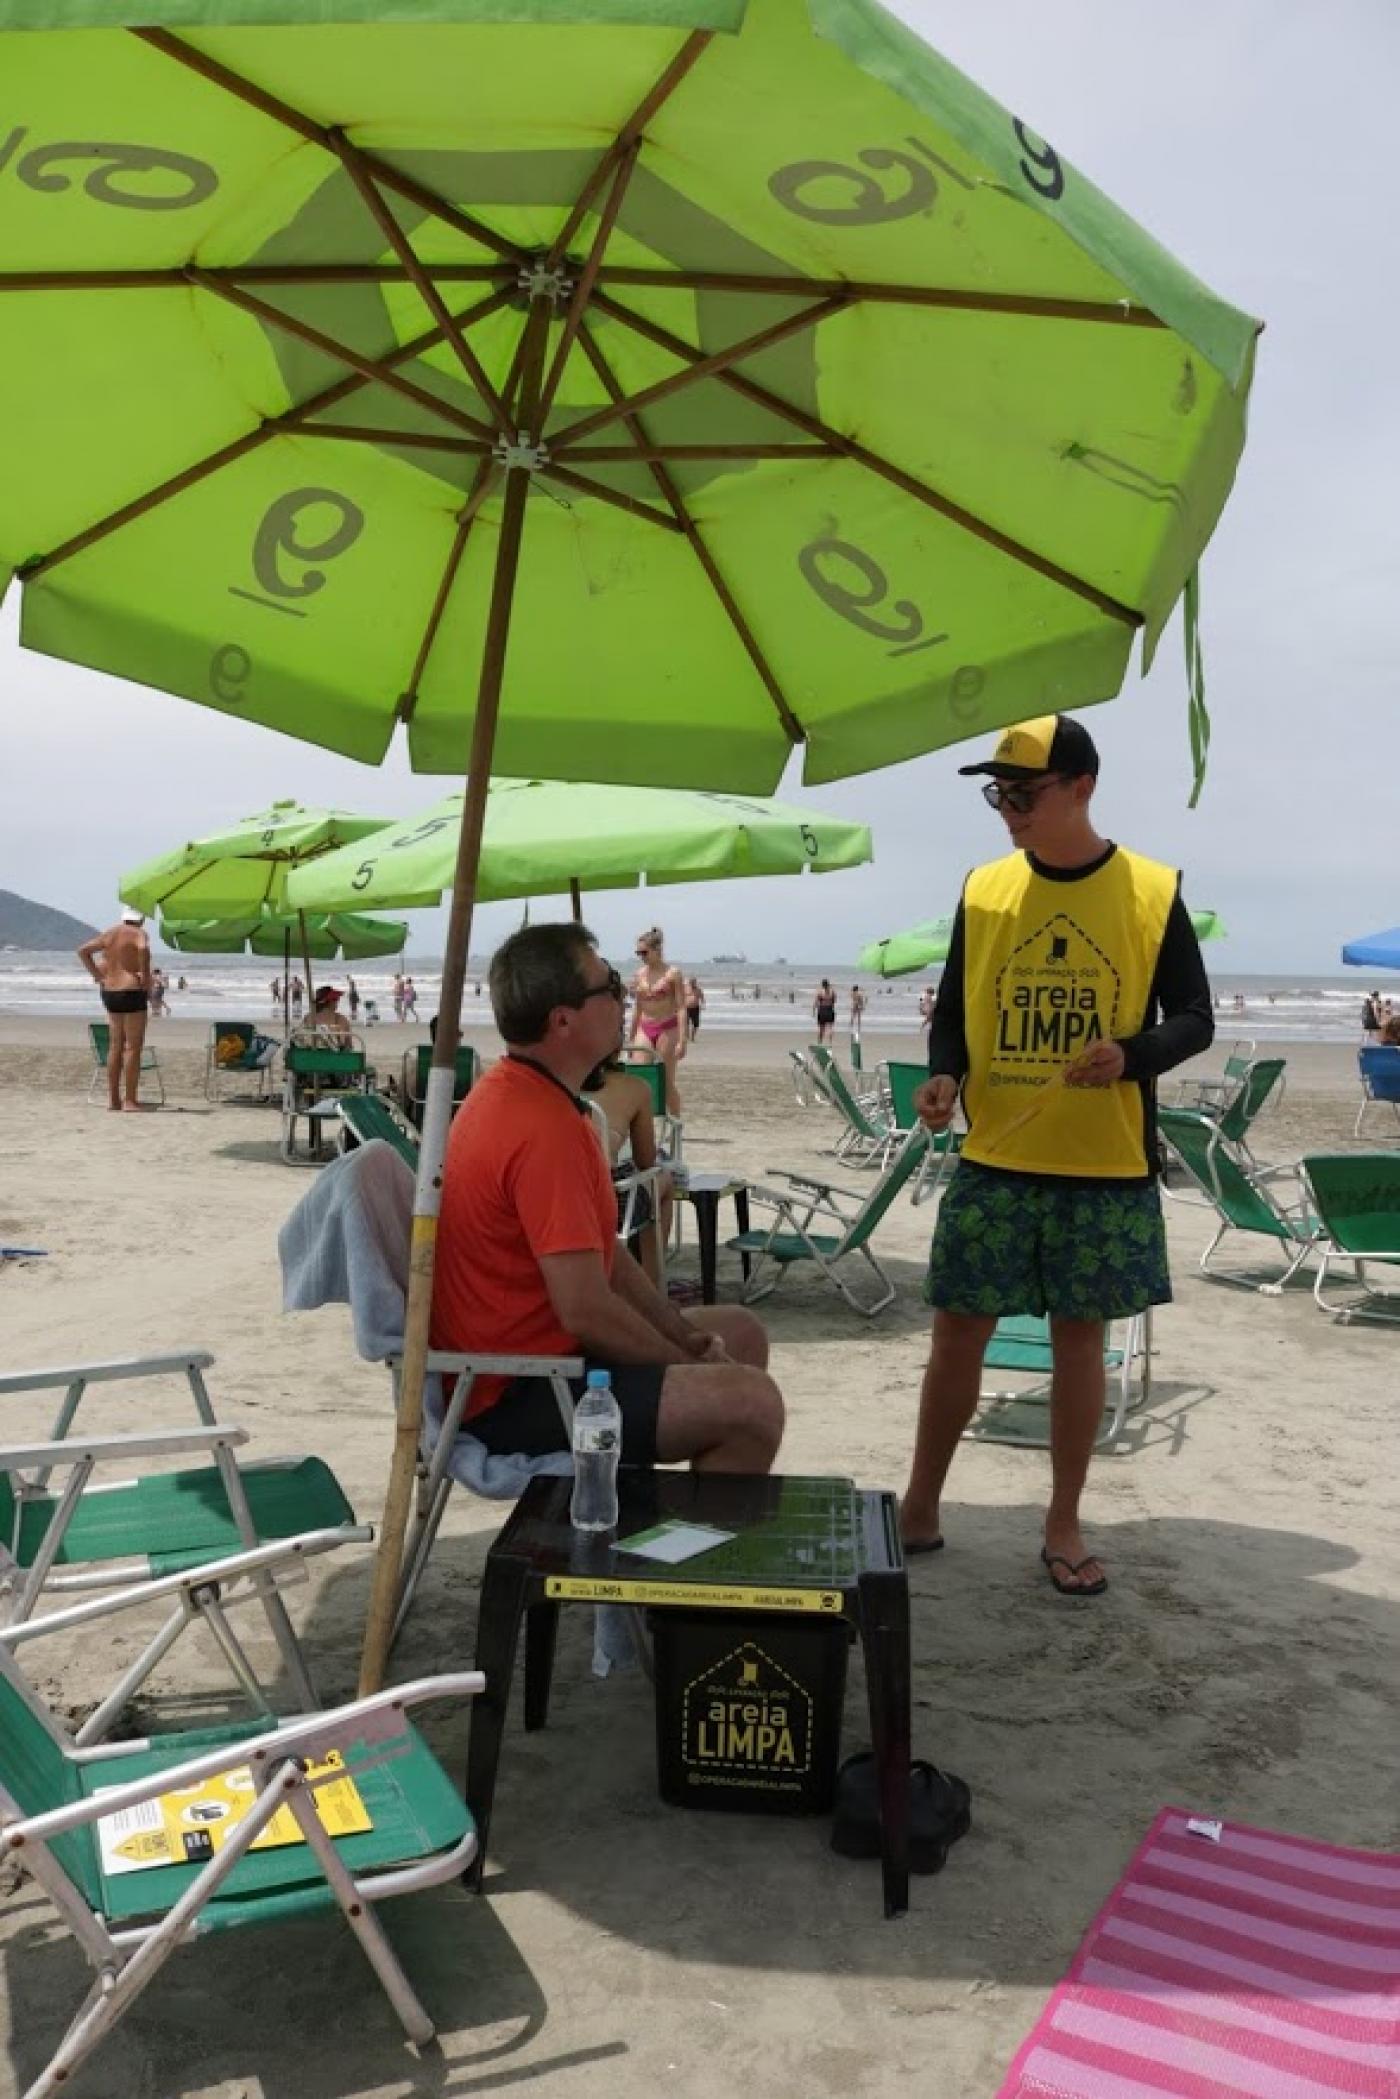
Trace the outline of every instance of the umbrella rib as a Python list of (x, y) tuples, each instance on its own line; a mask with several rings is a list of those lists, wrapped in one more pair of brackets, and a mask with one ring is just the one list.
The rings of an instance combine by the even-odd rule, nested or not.
[(472, 527), (490, 489), (493, 461), (489, 456), (480, 462), (465, 504), (458, 515), (453, 541), (406, 687), (396, 703), (396, 718), (406, 723), (410, 720), (418, 702), (420, 682), (427, 665), (460, 565)]
[[(308, 141), (339, 157), (329, 129), (162, 28), (130, 28), (132, 36)], [(390, 189), (509, 262), (524, 263), (530, 259), (518, 246), (374, 154), (363, 153), (364, 161), (382, 187)]]
[[(647, 437), (640, 419), (629, 409), (624, 409), (623, 424), (639, 445), (638, 457), (645, 457), (653, 477), (730, 620), (792, 743), (805, 742), (805, 731), (791, 707), (773, 671), (694, 522), (669, 472), (659, 459), (646, 456)], [(625, 391), (589, 330), (580, 328), (581, 345), (614, 403), (623, 404)]]
[[(890, 304), (1166, 331), (1169, 325), (1147, 309), (1126, 301), (1092, 302), (859, 280), (694, 271), (659, 271), (637, 266), (602, 264), (597, 276), (600, 284), (635, 288), (801, 297), (844, 295), (859, 303)], [(305, 264), (234, 264), (211, 268), (208, 275), (235, 283), (308, 286), (345, 283), (405, 283), (413, 280), (400, 265), (348, 263)], [(61, 271), (0, 273), (0, 293), (184, 288), (188, 282), (185, 266), (167, 269), (119, 271)], [(443, 283), (494, 281), (508, 265), (504, 260), (493, 264), (421, 263), (430, 280)]]
[(568, 456), (571, 460), (596, 462), (675, 461), (703, 462), (737, 460), (741, 461), (825, 459), (841, 456), (836, 447), (827, 443), (806, 443), (658, 444), (644, 439), (637, 445), (607, 444), (570, 446)]
[(537, 424), (539, 431), (544, 431), (567, 362), (594, 287), (604, 254), (638, 159), (641, 141), (638, 136), (617, 156), (615, 173), (587, 259), (574, 287), (552, 363), (542, 391)]
[(408, 278), (441, 330), (476, 392), (487, 405), (501, 434), (508, 433), (508, 420), (504, 406), (482, 364), (476, 356), (370, 174), (365, 155), (338, 128), (328, 135), (369, 214), (398, 258)]
[[(722, 349), (708, 354), (697, 351), (673, 337), (666, 338), (688, 367), (620, 402), (616, 402), (568, 425), (550, 437), (551, 448), (566, 449), (570, 443), (628, 413), (635, 413), (705, 378), (730, 376), (729, 367), (796, 334), (815, 327), (847, 306), (849, 298), (844, 291)], [(627, 308), (619, 308), (595, 291), (594, 297), (607, 311), (633, 318)], [(655, 330), (652, 339), (660, 341), (666, 331)]]
[(545, 459), (539, 470), (542, 476), (555, 480), (581, 493), (605, 502), (668, 532), (679, 533), (684, 529), (677, 521), (644, 501), (579, 473), (552, 459)]
[[(370, 382), (361, 375), (350, 375), (277, 416), (265, 419), (260, 426), (117, 509), (45, 554), (18, 565), (15, 571), (25, 583), (72, 557), (282, 433), (300, 430), (308, 417), (363, 390)], [(386, 367), (409, 361), (441, 341), (441, 332), (434, 328), (392, 352), (385, 361)], [(494, 312), (509, 301), (514, 289), (502, 288), (457, 317), (460, 325), (470, 325)]]
[(557, 268), (598, 192), (619, 159), (640, 141), (646, 126), (694, 66), (710, 42), (713, 31), (695, 31), (691, 35), (619, 131), (609, 148), (600, 158), (548, 252), (548, 267)]
[(371, 383), (380, 384), (414, 402), (417, 406), (478, 438), (493, 442), (495, 434), (488, 425), (401, 376), (386, 362), (363, 357), (357, 351), (250, 293), (225, 281), (212, 280), (200, 267), (191, 265), (188, 274), (191, 282), (252, 316), (291, 335), (347, 365)]
[[(1144, 623), (1140, 613), (1028, 547), (856, 441), (744, 375), (727, 369), (715, 373), (720, 382), (813, 436), (831, 444), (839, 454), (868, 469), (967, 532), (1110, 616), (1137, 628)], [(676, 356), (694, 361), (697, 372), (701, 363), (710, 364), (694, 347), (597, 290), (593, 301), (599, 310)]]
[(386, 427), (317, 422), (304, 425), (297, 434), (318, 438), (328, 438), (387, 447), (397, 446), (448, 452), (458, 455), (478, 457), (491, 454), (494, 448), (486, 442), (429, 432), (404, 431)]

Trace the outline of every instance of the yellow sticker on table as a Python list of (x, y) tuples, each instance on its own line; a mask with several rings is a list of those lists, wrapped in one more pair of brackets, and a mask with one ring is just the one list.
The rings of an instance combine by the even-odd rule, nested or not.
[(741, 1585), (706, 1585), (645, 1579), (620, 1579), (605, 1577), (547, 1576), (544, 1590), (547, 1599), (630, 1605), (669, 1605), (711, 1609), (800, 1612), (839, 1616), (844, 1604), (840, 1591)]

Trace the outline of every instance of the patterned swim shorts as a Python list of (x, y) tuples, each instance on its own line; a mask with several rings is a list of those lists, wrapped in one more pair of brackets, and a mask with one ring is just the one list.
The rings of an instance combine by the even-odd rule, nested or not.
[(965, 1160), (959, 1164), (944, 1195), (932, 1244), (924, 1297), (932, 1306), (965, 1314), (1001, 1317), (1031, 1315), (1104, 1322), (1128, 1317), (1172, 1298), (1160, 1196), (1154, 1183), (1116, 1185), (1027, 1176), (986, 1168)]

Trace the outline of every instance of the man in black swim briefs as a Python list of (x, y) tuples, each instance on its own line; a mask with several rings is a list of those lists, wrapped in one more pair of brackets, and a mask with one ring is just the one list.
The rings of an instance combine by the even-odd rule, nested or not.
[(109, 1019), (108, 1084), (111, 1111), (140, 1112), (138, 1097), (139, 1074), (149, 1008), (152, 971), (149, 942), (141, 913), (127, 908), (118, 923), (82, 945), (76, 954), (98, 986)]

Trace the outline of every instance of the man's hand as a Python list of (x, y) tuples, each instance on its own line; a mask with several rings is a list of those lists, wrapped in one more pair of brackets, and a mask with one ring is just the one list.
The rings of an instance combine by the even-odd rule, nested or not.
[(916, 1088), (913, 1098), (914, 1108), (923, 1126), (936, 1133), (946, 1130), (951, 1121), (958, 1102), (958, 1082), (950, 1076), (940, 1075), (926, 1080)]
[(732, 1361), (720, 1335), (698, 1328), (692, 1328), (687, 1338), (686, 1345), (694, 1359), (699, 1362), (716, 1363), (726, 1363)]
[(1125, 1069), (1125, 1054), (1120, 1044), (1112, 1040), (1100, 1040), (1078, 1055), (1064, 1068), (1063, 1081), (1067, 1086), (1105, 1088), (1121, 1079)]

